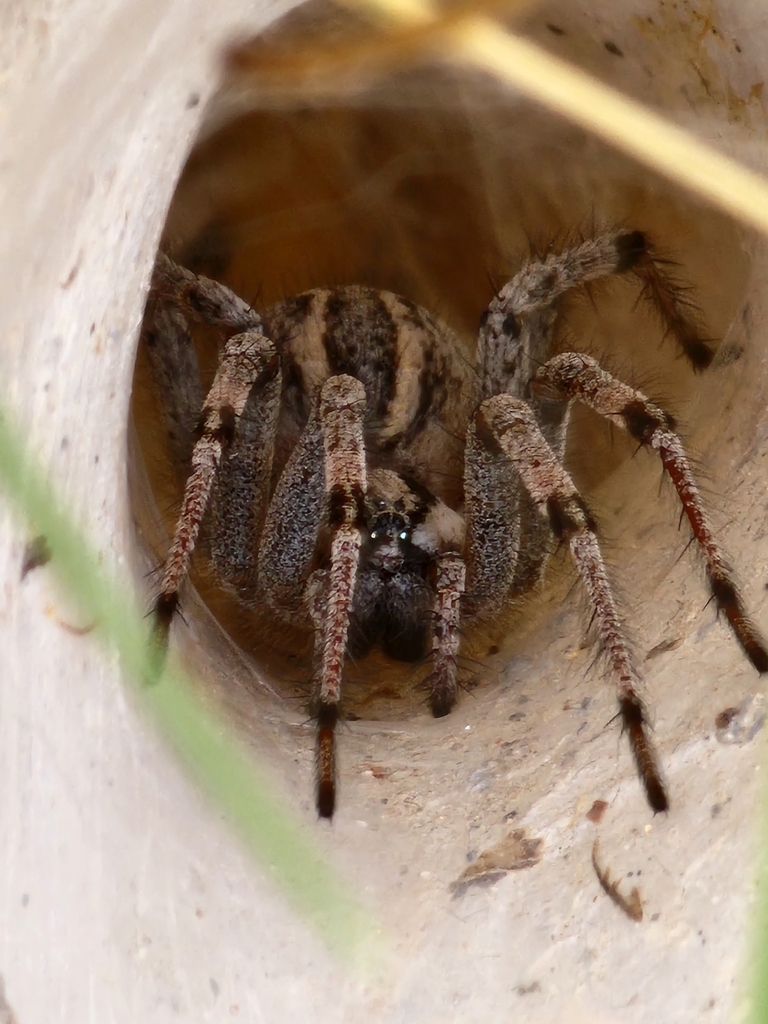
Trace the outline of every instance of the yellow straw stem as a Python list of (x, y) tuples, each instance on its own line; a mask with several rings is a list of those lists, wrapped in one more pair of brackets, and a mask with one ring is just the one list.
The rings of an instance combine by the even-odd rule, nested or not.
[(441, 25), (439, 13), (423, 0), (347, 0), (350, 6), (412, 29), (432, 23), (437, 33), (448, 42), (453, 58), (467, 61), (597, 135), (668, 178), (692, 190), (746, 223), (768, 233), (768, 179), (737, 163), (658, 114), (530, 42), (507, 32), (490, 18), (475, 14)]

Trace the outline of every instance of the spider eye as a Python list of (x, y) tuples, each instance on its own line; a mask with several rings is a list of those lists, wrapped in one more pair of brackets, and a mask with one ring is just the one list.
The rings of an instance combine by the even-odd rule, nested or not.
[(378, 536), (378, 532), (379, 531), (375, 530), (370, 532), (370, 539), (372, 540), (376, 540)]
[(399, 539), (403, 541), (407, 540), (408, 538), (408, 532), (406, 531), (401, 531), (399, 535)]

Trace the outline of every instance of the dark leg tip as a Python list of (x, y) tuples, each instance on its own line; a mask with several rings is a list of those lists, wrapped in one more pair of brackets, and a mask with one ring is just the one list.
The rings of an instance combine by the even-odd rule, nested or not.
[(654, 813), (660, 813), (669, 811), (669, 801), (665, 790), (660, 780), (656, 779), (643, 779), (648, 802)]
[(434, 718), (441, 718), (446, 716), (451, 712), (456, 700), (455, 694), (451, 693), (450, 694), (442, 692), (436, 693), (433, 692), (430, 696), (430, 707)]
[(657, 758), (646, 732), (646, 722), (642, 703), (635, 693), (623, 697), (619, 702), (623, 728), (628, 735), (637, 770), (645, 792), (647, 800), (654, 813), (666, 812), (669, 808), (669, 802), (657, 763)]
[(333, 782), (328, 780), (323, 780), (318, 783), (316, 801), (317, 810), (319, 817), (331, 820), (335, 809), (335, 786)]
[(768, 672), (768, 651), (762, 642), (754, 640), (745, 648), (747, 655), (751, 663), (760, 674), (764, 674)]
[(623, 273), (632, 269), (648, 252), (648, 242), (643, 232), (637, 231), (622, 233), (616, 240), (617, 262), (616, 273)]
[(158, 633), (162, 631), (167, 635), (174, 615), (178, 609), (179, 599), (178, 592), (172, 590), (172, 592), (160, 594), (156, 600), (153, 610), (154, 626), (154, 632)]
[(318, 815), (323, 818), (331, 819), (334, 813), (336, 799), (335, 770), (335, 742), (334, 731), (339, 715), (339, 704), (320, 701), (317, 710), (316, 785), (316, 804)]
[(713, 348), (704, 341), (698, 338), (690, 337), (681, 342), (685, 355), (695, 372), (699, 372), (708, 368), (711, 364), (714, 358), (715, 352)]
[(733, 631), (736, 638), (753, 667), (761, 674), (768, 672), (768, 649), (757, 628), (748, 616), (733, 582), (726, 577), (716, 578), (710, 577), (712, 591), (719, 610), (723, 612)]

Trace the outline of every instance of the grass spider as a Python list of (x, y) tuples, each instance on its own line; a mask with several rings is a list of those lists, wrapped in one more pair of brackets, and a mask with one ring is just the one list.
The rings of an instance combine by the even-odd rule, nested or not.
[[(551, 355), (559, 298), (569, 290), (611, 275), (632, 275), (694, 372), (709, 366), (714, 348), (701, 334), (693, 308), (641, 232), (619, 229), (530, 261), (496, 294), (481, 318), (475, 362), (469, 364), (455, 335), (423, 308), (389, 292), (358, 286), (305, 292), (258, 314), (227, 288), (158, 256), (143, 333), (154, 377), (159, 384), (174, 451), (187, 477), (182, 505), (153, 612), (155, 643), (164, 652), (193, 549), (202, 533), (218, 578), (245, 605), (314, 636), (314, 712), (316, 719), (316, 802), (319, 815), (331, 818), (336, 804), (335, 737), (346, 661), (376, 648), (393, 660), (430, 663), (429, 703), (436, 718), (448, 714), (457, 699), (457, 663), (464, 629), (499, 618), (511, 602), (536, 586), (556, 542), (568, 546), (589, 600), (599, 642), (616, 691), (620, 716), (650, 807), (667, 810), (668, 799), (639, 694), (639, 680), (599, 546), (594, 519), (562, 464), (570, 408), (575, 400), (588, 405), (660, 456), (704, 557), (712, 595), (749, 660), (760, 673), (768, 670), (768, 648), (743, 607), (727, 561), (712, 532), (685, 451), (670, 416), (641, 393), (612, 376), (587, 354)], [(226, 338), (213, 384), (204, 398), (190, 332), (194, 322), (216, 327)]]

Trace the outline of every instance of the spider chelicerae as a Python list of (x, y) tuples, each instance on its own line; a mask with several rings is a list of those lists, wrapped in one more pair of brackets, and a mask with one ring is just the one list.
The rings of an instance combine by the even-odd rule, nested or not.
[[(641, 393), (605, 371), (588, 354), (551, 354), (559, 301), (567, 291), (611, 275), (633, 275), (660, 316), (663, 328), (696, 372), (709, 366), (715, 350), (701, 334), (694, 309), (642, 232), (619, 229), (530, 261), (498, 291), (481, 317), (475, 361), (470, 364), (456, 335), (427, 311), (402, 296), (361, 286), (310, 290), (258, 314), (225, 286), (191, 273), (161, 254), (156, 264), (143, 331), (152, 371), (159, 384), (170, 435), (188, 479), (153, 614), (155, 644), (164, 652), (192, 552), (202, 531), (217, 578), (244, 605), (314, 636), (314, 712), (316, 719), (316, 804), (320, 816), (331, 818), (336, 804), (335, 728), (340, 714), (345, 663), (375, 649), (402, 663), (429, 661), (429, 703), (436, 718), (448, 714), (457, 699), (457, 667), (463, 636), (473, 623), (491, 623), (538, 583), (555, 544), (568, 546), (590, 603), (599, 643), (616, 690), (620, 718), (651, 808), (665, 811), (669, 803), (639, 693), (639, 679), (598, 543), (595, 522), (562, 463), (572, 402), (583, 402), (659, 455), (702, 552), (712, 596), (757, 671), (768, 671), (768, 648), (743, 606), (726, 559), (711, 529), (684, 449), (670, 416)], [(195, 322), (215, 327), (226, 339), (212, 386), (203, 398), (191, 328)]]

